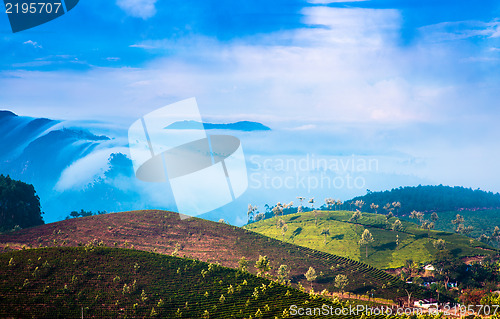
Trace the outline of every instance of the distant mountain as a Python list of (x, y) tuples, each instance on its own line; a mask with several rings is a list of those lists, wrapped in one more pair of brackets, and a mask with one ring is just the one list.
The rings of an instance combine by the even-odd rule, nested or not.
[(268, 131), (272, 129), (262, 124), (257, 122), (245, 121), (241, 121), (233, 123), (223, 124), (206, 123), (202, 123), (195, 121), (178, 121), (164, 128), (167, 129), (181, 129), (202, 130), (200, 129), (211, 130), (216, 129), (223, 130), (246, 131)]
[[(115, 141), (109, 137), (92, 133), (89, 128), (77, 126), (73, 124), (44, 118), (36, 118), (19, 116), (10, 111), (0, 111), (0, 174), (8, 175), (13, 178), (33, 185), (41, 201), (42, 209), (45, 213), (44, 218), (48, 222), (63, 218), (72, 210), (84, 208), (88, 210), (113, 210), (121, 208), (119, 204), (127, 203), (127, 199), (138, 200), (136, 195), (119, 190), (113, 183), (114, 178), (133, 177), (132, 165), (129, 160), (127, 169), (120, 163), (121, 174), (114, 165), (117, 161), (111, 160), (117, 146), (122, 149), (127, 146)], [(98, 175), (105, 175), (108, 171), (113, 171), (113, 176), (105, 181)], [(80, 165), (72, 169), (73, 165)]]
[[(88, 121), (73, 122), (23, 116), (19, 116), (9, 110), (2, 110), (0, 114), (0, 173), (33, 185), (40, 199), (45, 222), (51, 222), (63, 219), (73, 210), (100, 211), (117, 211), (153, 208), (175, 209), (175, 202), (165, 185), (142, 184), (136, 179), (128, 151), (127, 128)], [(244, 121), (236, 123), (222, 124), (187, 122), (176, 122), (168, 129), (191, 129), (255, 131), (263, 131), (271, 129), (259, 123)], [(152, 197), (160, 190), (168, 193), (159, 201)]]
[(361, 209), (371, 212), (374, 210), (369, 207), (373, 203), (379, 206), (377, 213), (386, 213), (382, 207), (388, 203), (401, 202), (401, 207), (393, 210), (393, 214), (407, 214), (414, 210), (422, 212), (435, 212), (452, 211), (462, 209), (477, 209), (500, 208), (500, 193), (487, 192), (479, 189), (474, 190), (469, 188), (444, 186), (420, 186), (415, 187), (401, 187), (393, 189), (389, 191), (377, 192), (369, 192), (365, 195), (356, 197), (344, 203), (346, 205), (353, 205), (358, 200), (365, 201), (365, 206)]

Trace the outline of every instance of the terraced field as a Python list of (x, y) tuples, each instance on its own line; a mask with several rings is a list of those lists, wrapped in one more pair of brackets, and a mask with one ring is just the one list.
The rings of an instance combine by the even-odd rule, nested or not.
[[(7, 234), (0, 235), (0, 247), (11, 249), (19, 249), (23, 246), (28, 247), (74, 247), (83, 246), (90, 242), (110, 247), (132, 248), (136, 250), (151, 251), (169, 255), (176, 249), (179, 256), (185, 256), (207, 262), (219, 262), (222, 266), (236, 268), (241, 257), (245, 257), (249, 262), (251, 272), (257, 272), (253, 266), (260, 255), (268, 256), (272, 269), (270, 273), (274, 277), (280, 265), (285, 264), (290, 270), (290, 278), (293, 284), (298, 284), (319, 291), (326, 289), (330, 291), (337, 291), (334, 285), (334, 277), (339, 274), (345, 274), (349, 280), (348, 291), (358, 294), (371, 293), (376, 297), (394, 300), (406, 296), (405, 289), (414, 291), (414, 296), (427, 296), (426, 291), (419, 287), (408, 285), (383, 271), (357, 261), (285, 242), (261, 235), (251, 231), (221, 223), (217, 223), (195, 218), (180, 220), (178, 214), (162, 211), (135, 211), (73, 219)], [(318, 277), (313, 283), (308, 282), (304, 275), (311, 266), (317, 271)]]
[[(277, 217), (246, 225), (245, 229), (251, 230), (287, 242), (364, 262), (378, 268), (395, 268), (403, 266), (408, 258), (423, 264), (432, 262), (437, 251), (432, 244), (437, 239), (442, 239), (446, 241), (446, 248), (459, 257), (495, 254), (490, 246), (467, 237), (442, 231), (422, 230), (414, 223), (402, 220), (403, 226), (402, 231), (392, 231), (387, 223), (385, 215), (362, 213), (362, 217), (356, 221), (349, 221), (353, 213), (348, 211), (317, 211), (281, 216), (288, 228), (284, 235), (282, 228), (277, 227)], [(366, 247), (361, 247), (358, 243), (365, 228), (369, 230), (373, 236), (374, 242), (368, 246), (368, 257), (366, 257)], [(323, 229), (329, 229), (329, 235), (322, 235)], [(389, 219), (389, 224), (395, 223), (396, 217)]]
[(324, 305), (335, 308), (349, 306), (345, 302), (333, 301), (329, 298), (314, 296), (251, 274), (199, 261), (125, 249), (117, 249), (88, 246), (83, 248), (55, 248), (31, 249), (0, 254), (0, 318), (25, 318), (32, 317), (43, 318), (79, 318), (82, 314), (86, 318), (148, 318), (152, 317), (167, 318), (283, 318), (290, 314), (290, 306), (294, 305), (320, 308)]

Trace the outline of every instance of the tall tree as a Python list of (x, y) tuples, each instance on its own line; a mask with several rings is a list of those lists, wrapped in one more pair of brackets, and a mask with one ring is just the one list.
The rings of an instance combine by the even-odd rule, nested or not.
[(349, 283), (349, 281), (346, 275), (342, 274), (340, 274), (335, 277), (335, 284), (334, 284), (337, 289), (339, 289), (342, 295), (343, 296), (345, 288)]
[(356, 210), (353, 214), (349, 220), (351, 222), (357, 222), (362, 216), (360, 211), (358, 210)]
[(361, 210), (362, 208), (365, 204), (366, 203), (362, 200), (356, 200), (355, 202), (355, 206), (356, 206)]
[(362, 234), (360, 241), (358, 242), (360, 246), (361, 246), (365, 245), (366, 251), (366, 259), (367, 257), (367, 253), (368, 245), (373, 242), (374, 242), (374, 239), (372, 235), (368, 229), (365, 229), (363, 233)]
[(278, 269), (277, 277), (279, 283), (283, 284), (287, 282), (289, 273), (290, 273), (290, 270), (289, 270), (287, 265), (282, 264)]
[(401, 209), (401, 203), (398, 201), (392, 203), (393, 208), (397, 209), (396, 210), (396, 214), (400, 213), (399, 212), (400, 207)]
[(322, 230), (321, 235), (324, 235), (324, 244), (326, 244), (326, 240), (328, 235), (330, 235), (330, 229), (328, 228), (326, 228)]
[(276, 228), (279, 228), (279, 219), (277, 217), (282, 214), (284, 207), (280, 202), (278, 202), (275, 207), (272, 208), (272, 211), (276, 218), (277, 218), (276, 223)]
[(376, 215), (377, 213), (377, 211), (379, 207), (380, 206), (374, 203), (373, 202), (370, 206), (370, 207), (375, 213)]
[(316, 280), (317, 276), (315, 269), (313, 267), (309, 267), (308, 271), (305, 274), (306, 279), (311, 283), (311, 288), (312, 286), (312, 281)]
[(285, 241), (285, 235), (288, 230), (288, 225), (284, 222), (281, 228), (282, 230), (282, 240)]
[(335, 200), (331, 198), (326, 198), (325, 201), (326, 207), (327, 205), (327, 210), (330, 210), (333, 205), (335, 205)]
[(397, 220), (392, 224), (392, 230), (397, 231), (401, 231), (403, 228), (403, 226), (400, 220), (399, 219), (395, 219)]
[(256, 206), (252, 206), (250, 203), (248, 206), (248, 210), (247, 214), (248, 218), (248, 223), (249, 223), (254, 220), (255, 212), (258, 211), (258, 207)]
[(300, 196), (296, 198), (300, 201), (300, 204), (297, 210), (298, 214), (299, 213), (303, 211), (303, 207), (302, 203), (304, 199), (305, 201), (305, 197), (300, 197)]

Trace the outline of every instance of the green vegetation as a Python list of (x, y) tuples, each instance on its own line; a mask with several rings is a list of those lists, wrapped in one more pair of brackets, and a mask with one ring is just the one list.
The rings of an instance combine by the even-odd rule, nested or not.
[[(373, 293), (374, 297), (395, 300), (404, 294), (404, 288), (413, 291), (415, 296), (430, 297), (427, 291), (414, 285), (407, 285), (399, 279), (384, 272), (361, 262), (285, 242), (237, 227), (196, 218), (181, 220), (177, 213), (157, 211), (138, 211), (77, 218), (32, 228), (18, 232), (0, 235), (0, 246), (5, 251), (27, 247), (51, 247), (70, 246), (77, 247), (91, 243), (101, 246), (153, 251), (170, 256), (174, 250), (177, 255), (212, 262), (218, 262), (223, 266), (245, 270), (252, 273), (257, 273), (256, 263), (260, 256), (266, 256), (270, 267), (268, 274), (274, 278), (279, 278), (280, 265), (287, 265), (287, 279), (295, 286), (313, 287), (315, 291), (336, 291), (335, 277), (340, 274), (347, 276), (349, 283), (344, 291), (356, 294)], [(311, 283), (306, 280), (305, 275), (309, 267), (313, 267), (318, 275)], [(281, 229), (277, 229), (275, 221), (266, 220), (277, 234), (281, 240)], [(295, 236), (300, 230), (295, 226), (286, 233), (285, 239), (291, 235)], [(319, 241), (323, 246), (324, 236), (317, 234)], [(331, 234), (327, 238), (327, 245), (336, 234)], [(322, 222), (322, 212), (318, 212), (318, 221)], [(358, 237), (355, 242), (359, 255)], [(312, 222), (314, 224), (313, 214), (309, 212)], [(139, 272), (145, 268), (140, 264)], [(286, 215), (287, 223), (292, 223)], [(379, 241), (370, 227), (374, 237)], [(330, 227), (331, 232), (336, 228)]]
[(33, 185), (12, 179), (8, 176), (0, 175), (0, 232), (7, 231), (15, 229), (31, 227), (44, 224), (40, 207), (40, 201), (38, 196), (37, 196)]
[[(316, 227), (316, 216), (311, 212), (282, 216), (289, 229), (284, 241), (364, 262), (378, 268), (395, 268), (403, 266), (406, 260), (411, 259), (420, 264), (432, 262), (441, 246), (435, 247), (434, 242), (442, 238), (446, 243), (446, 248), (458, 257), (481, 255), (490, 255), (494, 253), (489, 245), (452, 233), (423, 229), (419, 225), (406, 221), (400, 221), (395, 217), (387, 219), (385, 215), (344, 211), (319, 211), (317, 214), (318, 222)], [(277, 239), (282, 239), (281, 233), (274, 227), (275, 221), (271, 219), (261, 221), (245, 226), (245, 228)], [(370, 232), (374, 241), (360, 247), (360, 241), (366, 229)], [(324, 229), (329, 229), (329, 234), (325, 238)]]
[[(415, 187), (401, 187), (393, 189), (389, 191), (377, 192), (369, 192), (363, 196), (356, 197), (344, 203), (344, 208), (356, 203), (356, 201), (362, 201), (382, 207), (388, 203), (401, 203), (395, 207), (394, 215), (408, 214), (413, 210), (425, 212), (430, 211), (435, 211), (439, 212), (456, 210), (462, 208), (470, 209), (485, 208), (500, 208), (500, 193), (486, 192), (478, 189), (474, 190), (462, 187), (436, 186), (420, 186)], [(376, 209), (372, 205), (369, 211), (375, 213)]]
[(0, 310), (0, 317), (12, 317), (79, 318), (83, 310), (84, 317), (131, 318), (157, 317), (164, 318), (200, 318), (204, 316), (212, 318), (254, 318), (259, 311), (263, 318), (283, 318), (284, 311), (292, 305), (306, 305), (310, 307), (320, 307), (324, 304), (335, 307), (346, 306), (345, 302), (341, 302), (315, 295), (311, 295), (251, 274), (191, 259), (184, 259), (139, 251), (88, 246), (84, 248), (51, 248), (24, 250), (0, 254), (0, 295), (2, 299)]
[[(439, 218), (435, 223), (435, 229), (450, 232), (455, 232), (458, 226), (451, 221), (456, 220), (456, 215), (458, 214), (462, 216), (464, 220), (463, 224), (466, 227), (472, 227), (471, 231), (466, 235), (473, 238), (478, 238), (483, 234), (490, 238), (483, 240), (486, 242), (498, 248), (498, 243), (497, 236), (493, 236), (494, 232), (496, 226), (500, 226), (500, 209), (486, 209), (484, 210), (469, 210), (451, 211), (441, 212), (437, 214)], [(430, 213), (425, 213), (426, 218), (429, 218)]]

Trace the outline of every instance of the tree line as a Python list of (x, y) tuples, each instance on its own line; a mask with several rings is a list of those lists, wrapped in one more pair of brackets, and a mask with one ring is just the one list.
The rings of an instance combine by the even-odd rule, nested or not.
[[(432, 212), (453, 211), (461, 208), (474, 210), (475, 209), (500, 208), (500, 193), (487, 192), (479, 189), (466, 188), (457, 186), (453, 187), (440, 185), (438, 186), (424, 186), (420, 185), (416, 187), (401, 187), (390, 190), (379, 192), (373, 192), (369, 190), (366, 195), (353, 198), (344, 203), (349, 206), (359, 200), (383, 207), (387, 203), (400, 202), (404, 202), (404, 206), (394, 212), (396, 214), (409, 214), (414, 210), (422, 212)], [(373, 210), (367, 212), (377, 212)]]

